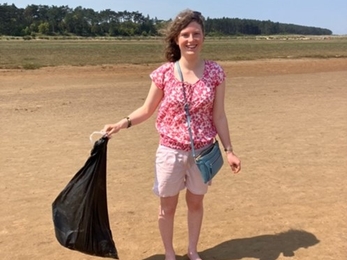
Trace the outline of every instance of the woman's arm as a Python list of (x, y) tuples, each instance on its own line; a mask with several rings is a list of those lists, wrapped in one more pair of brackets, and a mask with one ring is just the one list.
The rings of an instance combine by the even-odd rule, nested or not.
[(216, 87), (216, 94), (214, 102), (213, 111), (213, 121), (215, 126), (217, 130), (218, 135), (227, 154), (228, 163), (234, 172), (237, 173), (241, 170), (241, 161), (234, 153), (230, 137), (228, 122), (225, 112), (224, 104), (225, 96), (225, 87), (226, 85), (224, 80), (220, 85)]
[(146, 99), (143, 105), (128, 115), (128, 116), (113, 124), (109, 124), (105, 125), (102, 131), (106, 133), (108, 137), (122, 129), (130, 127), (131, 125), (135, 125), (139, 124), (143, 122), (152, 116), (162, 99), (163, 95), (163, 91), (160, 89), (152, 82), (151, 86)]

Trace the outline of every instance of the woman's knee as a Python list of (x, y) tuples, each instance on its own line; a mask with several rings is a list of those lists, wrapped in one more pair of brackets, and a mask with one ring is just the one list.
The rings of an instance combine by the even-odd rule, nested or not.
[(186, 195), (186, 200), (187, 206), (189, 211), (199, 211), (203, 209), (203, 201), (204, 195), (196, 195), (188, 191)]
[(174, 197), (161, 198), (159, 209), (159, 217), (164, 217), (173, 216), (175, 213), (177, 205), (178, 200), (178, 196), (174, 196)]

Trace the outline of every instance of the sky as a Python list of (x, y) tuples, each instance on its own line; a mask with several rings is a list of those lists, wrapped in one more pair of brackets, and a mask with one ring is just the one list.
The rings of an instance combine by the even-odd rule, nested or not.
[(263, 20), (269, 20), (273, 22), (286, 23), (323, 28), (331, 30), (334, 34), (343, 35), (347, 35), (347, 0), (215, 0), (187, 0), (183, 1), (179, 0), (96, 0), (52, 0), (48, 1), (38, 0), (19, 0), (10, 2), (3, 2), (1, 3), (13, 4), (19, 8), (24, 8), (28, 5), (34, 4), (38, 5), (59, 6), (66, 6), (73, 8), (80, 6), (84, 8), (90, 8), (99, 11), (110, 9), (117, 12), (121, 11), (138, 12), (145, 16), (149, 15), (150, 18), (155, 18), (166, 20), (173, 18), (181, 11), (188, 8), (194, 10), (199, 11), (207, 18), (223, 18), (221, 17), (233, 18)]

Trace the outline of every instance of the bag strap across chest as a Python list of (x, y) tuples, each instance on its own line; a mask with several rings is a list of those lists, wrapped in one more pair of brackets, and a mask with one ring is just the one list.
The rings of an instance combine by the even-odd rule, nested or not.
[(184, 102), (184, 108), (186, 116), (188, 128), (189, 135), (191, 144), (192, 154), (194, 158), (196, 158), (195, 149), (192, 135), (191, 124), (191, 119), (189, 111), (189, 105), (187, 101), (185, 88), (184, 83), (183, 75), (178, 61), (176, 61), (175, 64), (175, 66), (179, 75), (180, 79), (182, 83), (182, 87)]

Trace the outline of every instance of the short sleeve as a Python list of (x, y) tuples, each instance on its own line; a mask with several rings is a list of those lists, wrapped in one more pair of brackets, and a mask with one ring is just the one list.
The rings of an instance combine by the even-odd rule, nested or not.
[(150, 75), (150, 77), (156, 86), (160, 89), (164, 89), (165, 85), (165, 83), (172, 69), (172, 63), (165, 63), (153, 71)]
[(218, 64), (216, 63), (214, 63), (214, 67), (213, 65), (215, 72), (214, 78), (215, 80), (214, 85), (217, 86), (218, 86), (224, 82), (226, 78), (226, 75), (223, 68)]

